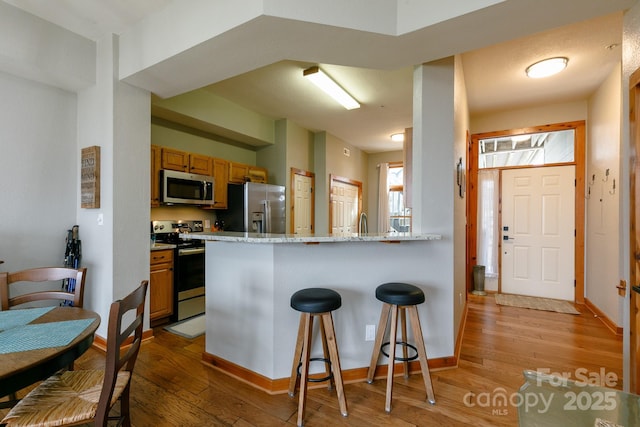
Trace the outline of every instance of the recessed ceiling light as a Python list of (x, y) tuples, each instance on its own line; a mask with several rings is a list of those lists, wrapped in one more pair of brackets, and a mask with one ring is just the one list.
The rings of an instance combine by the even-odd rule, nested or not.
[(391, 140), (395, 142), (403, 142), (404, 140), (404, 133), (396, 133), (391, 135)]
[(527, 76), (531, 78), (542, 78), (551, 76), (560, 72), (565, 69), (568, 63), (568, 58), (564, 57), (554, 57), (537, 62), (527, 67), (526, 72)]

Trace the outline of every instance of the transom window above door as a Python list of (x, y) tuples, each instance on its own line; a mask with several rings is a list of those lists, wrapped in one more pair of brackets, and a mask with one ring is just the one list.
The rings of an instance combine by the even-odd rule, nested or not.
[(560, 131), (536, 133), (488, 138), (479, 140), (478, 153), (478, 169), (518, 166), (531, 166), (574, 162), (574, 147), (575, 133), (574, 129)]

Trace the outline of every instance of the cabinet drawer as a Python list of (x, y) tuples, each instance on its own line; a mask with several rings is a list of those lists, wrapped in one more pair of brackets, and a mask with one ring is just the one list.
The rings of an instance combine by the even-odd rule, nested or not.
[(173, 251), (174, 250), (170, 249), (165, 250), (151, 251), (150, 260), (150, 264), (153, 265), (165, 263), (173, 263)]

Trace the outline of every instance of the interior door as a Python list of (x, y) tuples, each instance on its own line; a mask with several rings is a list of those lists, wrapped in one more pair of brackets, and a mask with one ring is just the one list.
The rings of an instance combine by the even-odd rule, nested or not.
[(313, 207), (312, 198), (313, 178), (312, 176), (293, 173), (294, 204), (293, 211), (293, 224), (292, 229), (295, 234), (309, 234), (313, 233), (312, 215)]
[(359, 196), (359, 191), (357, 186), (342, 182), (335, 182), (331, 188), (331, 196), (330, 200), (331, 206), (331, 233), (335, 235), (354, 233), (357, 232), (357, 225), (359, 208), (358, 204)]
[(550, 167), (509, 169), (502, 171), (501, 189), (502, 211), (501, 286), (502, 292), (516, 294), (567, 300), (573, 301), (575, 281), (574, 270), (575, 207), (574, 203), (575, 185), (575, 165)]

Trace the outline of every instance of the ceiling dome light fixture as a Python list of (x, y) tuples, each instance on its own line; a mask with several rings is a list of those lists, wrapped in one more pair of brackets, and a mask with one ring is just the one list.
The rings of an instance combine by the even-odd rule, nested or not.
[(360, 108), (360, 104), (349, 94), (326, 74), (317, 66), (313, 66), (303, 71), (303, 76), (307, 78), (326, 93), (348, 110)]
[(554, 57), (537, 62), (527, 67), (526, 72), (527, 76), (531, 78), (542, 78), (551, 76), (560, 72), (566, 68), (568, 63), (568, 58), (564, 57)]
[(390, 136), (392, 141), (397, 142), (403, 142), (404, 140), (404, 134), (403, 132), (401, 133), (395, 133)]

